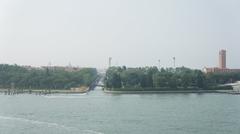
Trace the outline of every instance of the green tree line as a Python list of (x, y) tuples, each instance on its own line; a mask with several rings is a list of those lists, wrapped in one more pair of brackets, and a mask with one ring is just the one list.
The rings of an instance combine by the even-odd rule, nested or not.
[(69, 89), (72, 87), (84, 86), (88, 86), (96, 79), (97, 75), (97, 70), (94, 68), (83, 68), (78, 71), (74, 71), (72, 72), (59, 69), (39, 68), (40, 69), (34, 68), (29, 69), (17, 65), (13, 65), (1, 64), (0, 67), (0, 87), (3, 88), (11, 88), (12, 85), (17, 88), (34, 89)]
[(107, 70), (105, 80), (105, 86), (108, 88), (195, 88), (208, 89), (214, 87), (215, 87), (220, 84), (225, 84), (230, 82), (234, 82), (238, 80), (240, 80), (240, 73), (214, 73), (206, 74), (204, 73), (200, 70), (195, 70), (183, 67), (175, 68), (177, 69), (169, 68), (164, 69), (166, 68), (159, 69), (156, 67), (133, 68), (127, 68), (125, 66), (121, 67), (112, 67)]

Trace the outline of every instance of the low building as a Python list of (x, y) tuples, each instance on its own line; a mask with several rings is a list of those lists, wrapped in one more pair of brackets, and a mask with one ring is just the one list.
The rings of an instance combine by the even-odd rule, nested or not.
[(226, 69), (216, 67), (212, 68), (207, 68), (206, 66), (203, 70), (203, 72), (208, 73), (227, 73), (236, 72), (240, 72), (240, 69), (232, 69), (224, 68)]

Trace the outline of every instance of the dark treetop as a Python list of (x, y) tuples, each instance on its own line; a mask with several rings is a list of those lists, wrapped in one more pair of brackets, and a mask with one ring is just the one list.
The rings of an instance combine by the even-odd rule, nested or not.
[(94, 68), (83, 68), (76, 71), (67, 71), (63, 69), (38, 68), (27, 68), (16, 65), (11, 65), (1, 64), (0, 67), (0, 87), (3, 88), (12, 88), (10, 87), (14, 85), (14, 87), (18, 88), (37, 89), (69, 89), (72, 87), (84, 86), (88, 86), (96, 79), (97, 75), (97, 70)]
[(204, 73), (200, 70), (193, 70), (188, 68), (182, 67), (174, 69), (172, 68), (160, 69), (160, 70), (156, 67), (133, 68), (127, 68), (124, 66), (122, 67), (112, 67), (107, 70), (105, 80), (105, 86), (109, 89), (115, 89), (113, 88), (122, 89), (132, 88), (155, 89), (189, 89), (213, 89), (219, 85), (220, 84), (224, 84), (230, 82), (234, 82), (238, 80), (240, 80), (240, 73), (218, 73), (206, 74)]

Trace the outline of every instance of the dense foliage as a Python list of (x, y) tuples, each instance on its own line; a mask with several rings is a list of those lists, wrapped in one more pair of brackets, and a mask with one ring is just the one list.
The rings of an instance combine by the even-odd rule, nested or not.
[(220, 73), (206, 74), (204, 73), (200, 70), (194, 70), (187, 68), (183, 67), (174, 69), (172, 68), (160, 69), (160, 70), (156, 67), (134, 68), (128, 68), (124, 67), (112, 67), (107, 70), (105, 80), (105, 86), (108, 88), (146, 88), (144, 89), (151, 88), (161, 88), (163, 89), (168, 88), (175, 89), (180, 88), (205, 89), (209, 89), (209, 88), (217, 86), (219, 84), (223, 84), (240, 80), (240, 73)]
[(87, 86), (91, 84), (96, 78), (97, 77), (97, 73), (96, 69), (92, 68), (83, 68), (78, 71), (74, 71), (72, 72), (59, 69), (60, 70), (56, 70), (45, 68), (46, 69), (40, 68), (39, 69), (35, 68), (27, 69), (27, 68), (15, 65), (7, 65), (3, 64), (1, 65), (0, 66), (0, 87), (3, 88), (9, 88), (14, 85), (14, 87), (18, 88), (35, 89), (68, 89), (72, 87), (83, 86)]

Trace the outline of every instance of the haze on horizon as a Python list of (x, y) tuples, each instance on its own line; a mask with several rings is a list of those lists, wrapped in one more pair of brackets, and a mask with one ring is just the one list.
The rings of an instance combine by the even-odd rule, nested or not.
[(54, 65), (67, 65), (70, 63), (74, 66), (86, 66), (102, 68), (107, 66), (109, 57), (113, 58), (113, 65), (140, 66), (157, 66), (160, 58), (162, 67), (168, 67), (173, 66), (172, 57), (176, 57), (176, 62), (177, 66), (184, 66), (194, 68), (202, 68), (205, 66), (213, 67), (218, 65), (218, 51), (221, 49), (227, 49), (227, 64), (229, 68), (240, 68), (239, 55), (240, 57), (240, 42), (239, 38), (240, 32), (240, 0), (128, 0), (36, 0), (0, 0), (0, 63), (41, 66), (46, 65), (50, 62)]

